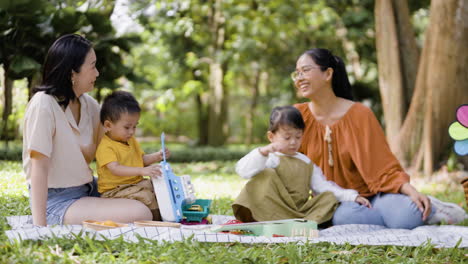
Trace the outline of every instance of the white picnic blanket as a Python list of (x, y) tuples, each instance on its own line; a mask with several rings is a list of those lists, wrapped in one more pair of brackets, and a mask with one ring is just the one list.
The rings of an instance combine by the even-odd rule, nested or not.
[[(39, 227), (31, 225), (31, 216), (12, 216), (6, 218), (12, 229), (5, 232), (11, 241), (18, 240), (40, 240), (55, 237), (64, 237), (73, 238), (77, 236), (90, 236), (98, 240), (113, 239), (121, 236), (128, 242), (139, 242), (141, 238), (159, 241), (181, 241), (189, 238), (201, 242), (229, 242), (252, 243), (282, 243), (293, 242), (308, 243), (329, 242), (339, 244), (348, 243), (354, 245), (384, 245), (419, 246), (426, 243), (430, 243), (436, 247), (451, 247), (468, 248), (468, 227), (447, 225), (441, 226), (422, 226), (412, 230), (400, 229), (389, 229), (382, 226), (370, 225), (348, 225), (334, 226), (326, 229), (320, 230), (318, 238), (292, 237), (282, 237), (244, 236), (211, 232), (212, 225), (183, 226), (179, 228), (163, 227), (137, 227), (133, 226), (97, 231), (85, 228), (80, 225), (71, 225)], [(234, 219), (232, 216), (212, 215), (213, 225), (218, 225)]]

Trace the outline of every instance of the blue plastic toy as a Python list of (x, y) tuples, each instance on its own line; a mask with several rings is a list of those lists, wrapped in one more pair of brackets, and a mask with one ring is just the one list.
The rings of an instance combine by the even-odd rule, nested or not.
[(164, 145), (165, 136), (163, 132), (161, 135), (161, 141), (163, 153), (163, 159), (160, 163), (162, 172), (162, 176), (152, 180), (161, 215), (163, 221), (168, 222), (180, 222), (183, 218), (182, 206), (186, 204), (190, 204), (196, 201), (193, 191), (193, 187), (190, 181), (190, 176), (186, 175), (179, 177), (174, 174), (169, 164), (166, 160), (165, 151), (165, 143)]

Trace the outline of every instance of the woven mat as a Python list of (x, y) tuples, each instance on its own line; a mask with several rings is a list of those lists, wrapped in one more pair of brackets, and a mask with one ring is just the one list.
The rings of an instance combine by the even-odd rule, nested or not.
[(455, 247), (468, 248), (468, 227), (447, 225), (441, 226), (422, 226), (412, 230), (400, 229), (389, 229), (381, 226), (369, 225), (348, 225), (334, 226), (326, 229), (320, 230), (318, 238), (309, 239), (302, 237), (283, 237), (243, 236), (212, 232), (211, 228), (215, 225), (223, 224), (234, 217), (222, 215), (212, 215), (213, 225), (182, 226), (182, 228), (158, 227), (136, 227), (132, 225), (128, 227), (111, 229), (100, 231), (85, 228), (80, 225), (71, 225), (40, 227), (33, 226), (30, 216), (15, 216), (7, 217), (8, 224), (13, 228), (5, 233), (11, 241), (18, 240), (41, 240), (53, 237), (63, 237), (73, 239), (77, 236), (88, 236), (98, 240), (113, 239), (121, 236), (128, 242), (140, 242), (140, 237), (157, 241), (181, 241), (191, 239), (202, 242), (229, 242), (252, 243), (284, 243), (293, 242), (308, 243), (329, 242), (338, 244), (367, 245), (384, 245), (419, 246), (426, 243), (430, 243), (436, 247), (444, 247), (448, 248)]

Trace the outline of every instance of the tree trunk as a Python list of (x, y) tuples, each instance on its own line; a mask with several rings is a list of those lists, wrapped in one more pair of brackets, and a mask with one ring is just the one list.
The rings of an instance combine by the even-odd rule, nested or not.
[(399, 48), (401, 56), (402, 73), (403, 73), (404, 100), (405, 115), (409, 107), (414, 90), (419, 62), (420, 52), (416, 42), (415, 34), (411, 23), (407, 0), (392, 0), (395, 8), (395, 14), (398, 37)]
[(10, 114), (11, 116), (12, 110), (12, 99), (13, 81), (9, 76), (9, 66), (6, 62), (4, 65), (4, 104), (2, 116), (2, 125), (0, 139), (7, 141), (10, 139), (8, 121)]
[(196, 97), (196, 102), (198, 114), (198, 136), (199, 140), (198, 141), (198, 145), (207, 145), (208, 143), (208, 119), (207, 114), (205, 108), (205, 104), (203, 103), (202, 96), (201, 94), (197, 94)]
[(430, 10), (430, 24), (426, 33), (426, 37), (417, 77), (415, 91), (410, 109), (399, 136), (399, 144), (405, 157), (413, 159), (415, 153), (421, 150), (423, 154), (424, 174), (430, 175), (441, 156), (448, 148), (450, 141), (447, 131), (449, 125), (454, 121), (455, 111), (459, 104), (468, 102), (468, 76), (466, 72), (468, 65), (468, 2), (463, 0), (432, 0)]
[[(390, 146), (393, 152), (400, 153), (398, 142), (398, 133), (400, 130), (410, 102), (414, 85), (419, 54), (416, 44), (414, 33), (410, 21), (407, 3), (403, 0), (377, 0), (375, 5), (376, 31), (376, 40), (377, 56), (379, 68), (379, 85), (383, 108), (386, 135)], [(402, 156), (397, 155), (400, 160), (405, 160)]]
[(101, 93), (102, 89), (101, 87), (96, 87), (95, 98), (97, 102), (101, 102), (102, 101), (102, 97)]
[(28, 101), (32, 98), (33, 94), (33, 91), (36, 86), (40, 83), (41, 75), (39, 71), (38, 71), (31, 76), (27, 78), (28, 82)]
[(223, 85), (223, 71), (221, 65), (218, 63), (211, 63), (210, 66), (210, 79), (209, 83), (210, 89), (210, 93), (208, 111), (208, 145), (217, 146), (223, 145), (225, 141), (225, 130), (224, 125), (226, 122), (226, 114), (225, 107), (223, 104), (225, 100)]
[(249, 145), (253, 143), (253, 131), (255, 114), (257, 105), (258, 105), (259, 91), (260, 80), (261, 72), (259, 68), (258, 62), (254, 62), (252, 65), (253, 70), (254, 74), (253, 82), (249, 85), (250, 89), (249, 89), (251, 96), (250, 107), (248, 112), (247, 110), (246, 125), (246, 134), (245, 145)]
[[(397, 145), (398, 147), (395, 152), (396, 155), (405, 167), (411, 166), (414, 170), (419, 170), (424, 155), (421, 146), (423, 132), (424, 118), (424, 112), (427, 102), (426, 100), (427, 90), (422, 83), (426, 80), (427, 71), (420, 69), (417, 75), (416, 86), (421, 88), (416, 89), (413, 95), (411, 104), (400, 133), (398, 135)], [(419, 63), (423, 68), (428, 62), (428, 55), (429, 49), (424, 48)], [(426, 43), (429, 42), (430, 35), (426, 33)]]
[(210, 76), (209, 77), (209, 91), (208, 122), (208, 145), (217, 146), (223, 145), (225, 142), (227, 134), (227, 92), (224, 86), (224, 72), (221, 55), (225, 39), (224, 22), (224, 18), (222, 12), (222, 0), (216, 0), (212, 8), (212, 15), (210, 19), (210, 29), (212, 36), (212, 43), (209, 48), (209, 54), (212, 59), (209, 65)]
[(375, 5), (376, 29), (376, 43), (379, 78), (379, 86), (384, 114), (385, 130), (388, 141), (393, 151), (395, 146), (394, 137), (396, 131), (399, 131), (404, 117), (404, 97), (402, 75), (402, 71), (400, 63), (400, 55), (398, 45), (398, 35), (395, 20), (394, 9), (392, 2), (384, 0), (378, 0)]

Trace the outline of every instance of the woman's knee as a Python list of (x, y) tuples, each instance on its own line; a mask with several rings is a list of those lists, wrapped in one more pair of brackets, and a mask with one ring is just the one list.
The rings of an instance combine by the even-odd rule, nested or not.
[(354, 224), (359, 224), (380, 225), (384, 225), (382, 218), (380, 214), (377, 210), (359, 204), (355, 202), (343, 202), (338, 208), (335, 213), (333, 219), (333, 225)]
[(152, 220), (153, 216), (153, 215), (150, 209), (143, 203), (139, 201), (135, 200), (130, 200), (132, 201), (132, 205), (127, 208), (125, 208), (125, 214), (129, 216), (131, 218), (133, 218), (133, 221), (140, 220)]
[(359, 204), (352, 202), (342, 202), (337, 208), (334, 214), (332, 221), (333, 225), (338, 225), (349, 224), (357, 222), (356, 217), (359, 213)]
[(407, 229), (412, 229), (419, 226), (423, 225), (422, 214), (419, 210), (416, 205), (408, 196), (401, 194), (383, 194), (375, 200), (374, 207), (379, 211), (382, 216), (385, 226), (390, 228)]

